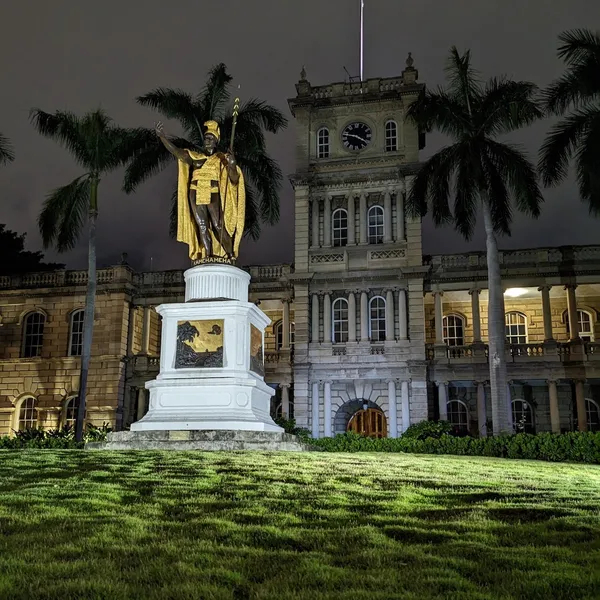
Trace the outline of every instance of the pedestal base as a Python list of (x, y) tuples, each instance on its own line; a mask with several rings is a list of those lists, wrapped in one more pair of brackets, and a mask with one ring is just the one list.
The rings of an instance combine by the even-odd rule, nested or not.
[(85, 450), (138, 450), (217, 451), (308, 451), (310, 447), (300, 442), (297, 437), (286, 433), (244, 431), (167, 431), (129, 431), (109, 433), (106, 442), (91, 442), (86, 444)]

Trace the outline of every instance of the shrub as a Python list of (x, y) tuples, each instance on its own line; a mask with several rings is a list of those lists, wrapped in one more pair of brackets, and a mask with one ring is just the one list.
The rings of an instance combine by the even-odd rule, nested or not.
[(84, 435), (84, 443), (75, 441), (74, 429), (70, 426), (66, 426), (60, 429), (50, 430), (46, 430), (35, 428), (31, 428), (20, 431), (14, 431), (14, 437), (4, 436), (0, 438), (0, 449), (79, 449), (83, 448), (85, 442), (96, 441), (104, 441), (108, 433), (113, 430), (105, 423), (100, 427), (88, 424)]
[(452, 424), (449, 421), (441, 420), (439, 421), (423, 421), (410, 425), (402, 435), (402, 438), (422, 440), (429, 438), (438, 439), (445, 434), (451, 434), (453, 430)]
[(307, 429), (297, 427), (294, 419), (286, 419), (282, 417), (274, 418), (274, 421), (276, 424), (284, 429), (285, 433), (295, 435), (300, 438), (301, 441), (307, 441), (312, 439), (310, 433)]

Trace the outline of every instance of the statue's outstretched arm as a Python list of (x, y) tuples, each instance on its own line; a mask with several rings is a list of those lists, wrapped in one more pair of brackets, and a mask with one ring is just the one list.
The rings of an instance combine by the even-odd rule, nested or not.
[(179, 160), (188, 164), (192, 164), (191, 158), (186, 150), (177, 147), (169, 141), (164, 132), (163, 124), (161, 122), (157, 122), (155, 128), (155, 130), (157, 135), (163, 144), (171, 154), (172, 154)]

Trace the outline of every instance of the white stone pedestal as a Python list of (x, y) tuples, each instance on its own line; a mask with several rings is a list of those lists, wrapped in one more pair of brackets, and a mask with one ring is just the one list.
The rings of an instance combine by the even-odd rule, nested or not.
[(160, 371), (156, 380), (147, 382), (145, 387), (150, 390), (149, 410), (141, 420), (131, 425), (131, 431), (219, 430), (283, 432), (270, 418), (270, 400), (275, 391), (264, 383), (264, 330), (271, 320), (252, 303), (248, 302), (249, 274), (233, 266), (224, 264), (206, 264), (188, 269), (184, 275), (186, 283), (186, 303), (159, 305), (156, 310), (162, 317)]

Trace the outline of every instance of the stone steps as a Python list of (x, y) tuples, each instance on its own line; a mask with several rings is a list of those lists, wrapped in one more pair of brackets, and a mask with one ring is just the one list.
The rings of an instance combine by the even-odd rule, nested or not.
[(85, 450), (168, 450), (187, 451), (191, 450), (210, 451), (290, 451), (297, 452), (313, 450), (310, 446), (304, 444), (295, 436), (286, 433), (257, 431), (209, 430), (166, 430), (162, 431), (126, 431), (109, 433), (105, 442), (90, 442), (85, 445)]

